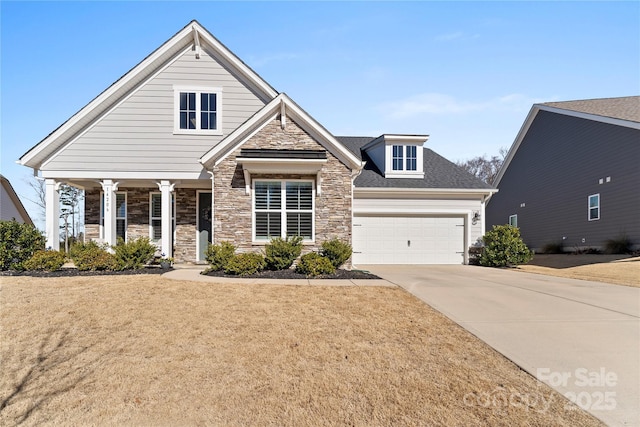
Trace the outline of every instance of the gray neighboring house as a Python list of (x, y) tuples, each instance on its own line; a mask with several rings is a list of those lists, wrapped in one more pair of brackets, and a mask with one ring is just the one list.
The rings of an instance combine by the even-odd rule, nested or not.
[(305, 251), (318, 250), (323, 242), (334, 237), (353, 243), (352, 265), (374, 263), (468, 263), (468, 249), (484, 232), (484, 202), (495, 190), (424, 147), (427, 135), (385, 135), (375, 138), (336, 138), (284, 93), (280, 94), (206, 30), (194, 20), (20, 158), (20, 163), (37, 171), (46, 181), (46, 229), (48, 246), (58, 248), (60, 183), (67, 183), (85, 190), (85, 237), (112, 245), (119, 239), (149, 237), (166, 256), (173, 256), (177, 262), (202, 262), (207, 244), (230, 240), (241, 251), (259, 251), (272, 237), (302, 236)]
[(606, 241), (624, 235), (629, 237), (636, 247), (640, 247), (640, 96), (542, 103), (534, 105), (515, 140), (496, 179), (495, 186), (501, 190), (491, 197), (487, 206), (487, 226), (509, 223), (518, 226), (527, 245), (538, 250), (549, 244), (562, 244), (567, 251), (577, 248), (593, 248), (602, 249)]
[(32, 219), (27, 212), (8, 179), (0, 174), (1, 191), (0, 196), (0, 220), (10, 221), (14, 219), (19, 222), (33, 225)]

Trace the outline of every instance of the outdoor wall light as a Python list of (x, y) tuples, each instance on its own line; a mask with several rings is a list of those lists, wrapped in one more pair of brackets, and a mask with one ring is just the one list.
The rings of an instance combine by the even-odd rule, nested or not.
[(479, 220), (481, 219), (481, 215), (479, 211), (474, 211), (472, 219), (472, 224), (475, 225), (476, 225)]

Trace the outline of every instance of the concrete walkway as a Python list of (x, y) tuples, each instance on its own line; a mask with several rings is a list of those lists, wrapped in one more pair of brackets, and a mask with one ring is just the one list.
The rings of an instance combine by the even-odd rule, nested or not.
[(268, 285), (283, 285), (302, 286), (309, 285), (332, 286), (374, 286), (395, 287), (395, 285), (384, 279), (356, 279), (344, 280), (322, 279), (290, 279), (286, 280), (278, 279), (231, 278), (221, 277), (204, 276), (200, 274), (205, 268), (204, 266), (179, 266), (162, 275), (163, 278), (213, 283), (261, 284)]
[(470, 266), (364, 266), (358, 266), (401, 286), (481, 339), (531, 374), (552, 387), (609, 425), (616, 426), (640, 426), (640, 288), (561, 278), (513, 271)]

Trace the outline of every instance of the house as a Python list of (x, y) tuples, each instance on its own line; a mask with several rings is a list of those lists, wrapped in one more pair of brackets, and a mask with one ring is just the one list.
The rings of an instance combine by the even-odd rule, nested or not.
[(539, 250), (550, 244), (562, 244), (567, 251), (576, 248), (591, 248), (602, 249), (606, 240), (626, 236), (638, 247), (640, 242), (640, 96), (543, 103), (533, 106), (513, 144), (494, 183), (501, 191), (491, 197), (486, 209), (488, 226), (509, 223), (520, 228), (523, 239), (529, 247)]
[(33, 222), (16, 193), (9, 180), (0, 174), (1, 189), (0, 200), (0, 220), (6, 221), (10, 221), (14, 219), (19, 222), (33, 225)]
[(423, 146), (427, 135), (385, 135), (375, 138), (336, 138), (284, 93), (280, 94), (208, 32), (194, 20), (20, 158), (21, 164), (37, 170), (46, 181), (48, 246), (58, 247), (58, 186), (64, 182), (85, 190), (85, 237), (114, 245), (118, 238), (129, 239), (148, 235), (164, 254), (181, 262), (201, 262), (209, 242), (231, 241), (242, 251), (258, 250), (275, 236), (299, 235), (304, 238), (305, 250), (317, 250), (326, 239), (337, 238), (354, 243), (353, 263), (467, 263), (467, 249), (483, 232), (484, 201), (496, 190), (464, 172)]

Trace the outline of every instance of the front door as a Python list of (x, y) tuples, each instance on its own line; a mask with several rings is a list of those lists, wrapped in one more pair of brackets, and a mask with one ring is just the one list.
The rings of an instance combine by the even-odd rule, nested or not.
[(198, 192), (198, 219), (197, 223), (198, 253), (198, 261), (205, 261), (205, 252), (209, 244), (212, 244), (212, 192)]

